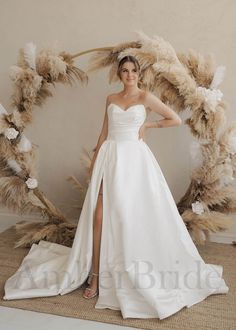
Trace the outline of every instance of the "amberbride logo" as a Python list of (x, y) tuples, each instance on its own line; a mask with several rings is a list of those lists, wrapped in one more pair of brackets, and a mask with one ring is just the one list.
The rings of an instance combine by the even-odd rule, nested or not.
[(166, 289), (164, 290), (179, 289), (197, 290), (204, 289), (217, 289), (220, 285), (221, 280), (220, 275), (212, 268), (211, 268), (199, 260), (195, 260), (190, 270), (182, 269), (180, 263), (177, 259), (174, 266), (173, 264), (172, 270), (164, 269), (166, 270), (154, 270), (151, 262), (149, 261), (138, 260), (133, 262), (133, 264), (125, 271), (119, 271), (115, 269), (111, 272), (105, 272), (100, 275), (100, 286), (105, 289), (111, 288), (107, 284), (115, 285), (114, 284), (113, 276), (115, 279), (116, 288), (120, 289), (129, 287), (132, 289)]
[[(195, 260), (191, 265), (191, 269), (185, 269), (185, 264), (182, 268), (180, 263), (177, 259), (171, 270), (165, 269), (160, 270), (154, 269), (151, 262), (143, 260), (136, 260), (125, 271), (118, 269), (123, 266), (118, 264), (111, 270), (99, 272), (99, 286), (103, 289), (110, 289), (115, 286), (116, 290), (129, 289), (148, 290), (152, 289), (167, 290), (185, 289), (192, 290), (208, 289), (213, 290), (220, 287), (222, 279), (216, 270), (205, 264), (199, 260)], [(62, 290), (71, 291), (80, 287), (87, 279), (87, 272), (80, 274), (80, 280), (73, 277), (77, 272), (73, 271), (70, 273), (66, 271), (51, 271), (43, 270), (39, 273), (34, 274), (27, 263), (24, 263), (21, 268), (16, 278), (11, 278), (14, 283), (14, 288), (25, 291), (29, 290), (40, 289), (48, 290), (53, 294), (59, 294)]]

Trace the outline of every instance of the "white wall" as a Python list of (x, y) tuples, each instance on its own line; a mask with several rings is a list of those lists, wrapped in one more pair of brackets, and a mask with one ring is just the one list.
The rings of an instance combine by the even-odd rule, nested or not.
[[(96, 47), (111, 46), (121, 42), (135, 40), (135, 30), (141, 30), (149, 36), (158, 35), (170, 42), (177, 51), (187, 51), (190, 47), (203, 54), (214, 53), (217, 63), (226, 66), (226, 77), (220, 88), (229, 104), (227, 115), (228, 121), (235, 120), (234, 109), (236, 105), (234, 77), (236, 73), (235, 54), (235, 43), (236, 27), (234, 19), (236, 8), (236, 2), (232, 0), (168, 0), (101, 0), (97, 1), (73, 0), (20, 0), (0, 0), (0, 29), (1, 51), (0, 74), (0, 103), (9, 110), (12, 87), (8, 74), (9, 67), (16, 63), (19, 48), (32, 40), (37, 46), (38, 50), (48, 46), (57, 45), (58, 50), (63, 50), (73, 53)], [(77, 218), (78, 212), (73, 208), (79, 195), (64, 178), (72, 173), (82, 180), (83, 176), (83, 168), (79, 158), (83, 147), (91, 149), (96, 145), (103, 119), (106, 95), (121, 88), (119, 84), (109, 86), (107, 77), (108, 69), (91, 74), (88, 86), (84, 87), (78, 84), (73, 87), (58, 85), (54, 91), (54, 97), (47, 100), (43, 108), (35, 108), (33, 124), (25, 130), (26, 135), (39, 146), (39, 176), (40, 188), (68, 217)], [(176, 201), (184, 194), (189, 183), (190, 166), (189, 147), (192, 137), (187, 126), (183, 126), (158, 130), (151, 129), (147, 133), (147, 141), (161, 167)], [(77, 65), (86, 70), (90, 53), (76, 60)], [(157, 116), (151, 113), (150, 120)], [(9, 212), (4, 207), (0, 211)]]

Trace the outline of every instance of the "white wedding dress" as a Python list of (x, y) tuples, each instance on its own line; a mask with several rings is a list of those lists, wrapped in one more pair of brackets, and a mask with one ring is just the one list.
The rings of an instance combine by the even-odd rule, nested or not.
[(222, 265), (206, 264), (199, 254), (179, 213), (166, 181), (156, 159), (146, 143), (138, 135), (139, 129), (146, 119), (146, 110), (143, 104), (136, 104), (124, 110), (112, 102), (108, 107), (108, 136), (99, 149), (79, 220), (72, 248), (42, 240), (37, 244), (33, 244), (17, 271), (5, 282), (5, 300), (62, 295), (66, 294), (78, 288), (85, 282), (92, 267), (93, 219), (101, 181), (103, 178), (103, 215), (100, 257), (99, 295), (95, 307), (99, 309), (107, 308), (120, 310), (123, 318), (165, 318), (175, 313), (184, 307), (189, 307), (203, 300), (208, 296), (214, 294), (225, 294), (229, 290), (222, 276), (223, 269)]

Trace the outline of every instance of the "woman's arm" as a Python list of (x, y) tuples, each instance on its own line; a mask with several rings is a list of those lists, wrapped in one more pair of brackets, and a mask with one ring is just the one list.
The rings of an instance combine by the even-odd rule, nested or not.
[(94, 150), (95, 150), (95, 152), (92, 158), (91, 164), (89, 170), (89, 175), (91, 176), (93, 169), (94, 164), (99, 150), (102, 143), (106, 140), (108, 133), (108, 120), (107, 109), (109, 102), (109, 95), (106, 99), (106, 103), (105, 112), (102, 129), (100, 134), (98, 140), (97, 144)]
[(181, 125), (182, 121), (180, 117), (170, 108), (166, 105), (157, 97), (151, 93), (150, 92), (146, 92), (145, 99), (145, 103), (146, 107), (148, 107), (153, 111), (163, 116), (165, 118), (164, 119), (146, 122), (145, 125), (148, 128), (152, 128), (156, 127), (160, 128), (164, 127), (177, 126)]

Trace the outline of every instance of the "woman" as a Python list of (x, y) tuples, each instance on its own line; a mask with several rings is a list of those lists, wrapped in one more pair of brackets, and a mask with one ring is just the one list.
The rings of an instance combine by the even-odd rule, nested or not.
[[(201, 301), (211, 294), (227, 293), (229, 289), (222, 278), (223, 267), (219, 265), (206, 264), (199, 254), (179, 213), (172, 195), (156, 159), (144, 140), (146, 128), (180, 125), (182, 120), (174, 112), (153, 95), (140, 89), (138, 85), (140, 70), (137, 60), (131, 55), (120, 60), (118, 68), (118, 74), (124, 86), (121, 92), (107, 97), (105, 115), (102, 129), (90, 169), (90, 181), (79, 220), (72, 248), (44, 241), (33, 244), (18, 270), (5, 282), (5, 300), (45, 296), (64, 295), (78, 288), (85, 283), (90, 272), (89, 285), (83, 292), (83, 297), (89, 299), (98, 295), (95, 308), (100, 309), (108, 308), (120, 310), (123, 318), (165, 318), (175, 313), (184, 307), (189, 307)], [(150, 110), (162, 115), (164, 119), (152, 122), (145, 121), (147, 114)]]
[[(127, 111), (132, 105), (139, 104), (143, 104), (148, 113), (152, 111), (156, 112), (162, 115), (166, 119), (150, 122), (146, 122), (139, 128), (139, 138), (145, 139), (145, 130), (148, 128), (158, 127), (157, 128), (180, 125), (182, 121), (180, 117), (171, 109), (168, 107), (155, 96), (149, 92), (141, 90), (138, 86), (140, 71), (140, 67), (138, 62), (134, 56), (126, 56), (119, 62), (117, 74), (120, 80), (123, 84), (123, 90), (116, 94), (112, 94), (107, 97), (106, 104), (106, 108), (102, 130), (97, 144), (95, 153), (92, 160), (91, 166), (89, 171), (91, 175), (95, 160), (100, 147), (107, 137), (108, 133), (108, 118), (107, 109), (110, 104), (117, 104), (123, 111)], [(102, 181), (101, 183), (96, 208), (94, 228), (94, 236), (93, 245), (94, 243), (93, 266), (94, 271), (90, 276), (89, 282), (90, 286), (85, 289), (84, 298), (92, 298), (98, 294), (98, 282), (99, 262), (102, 216)]]

